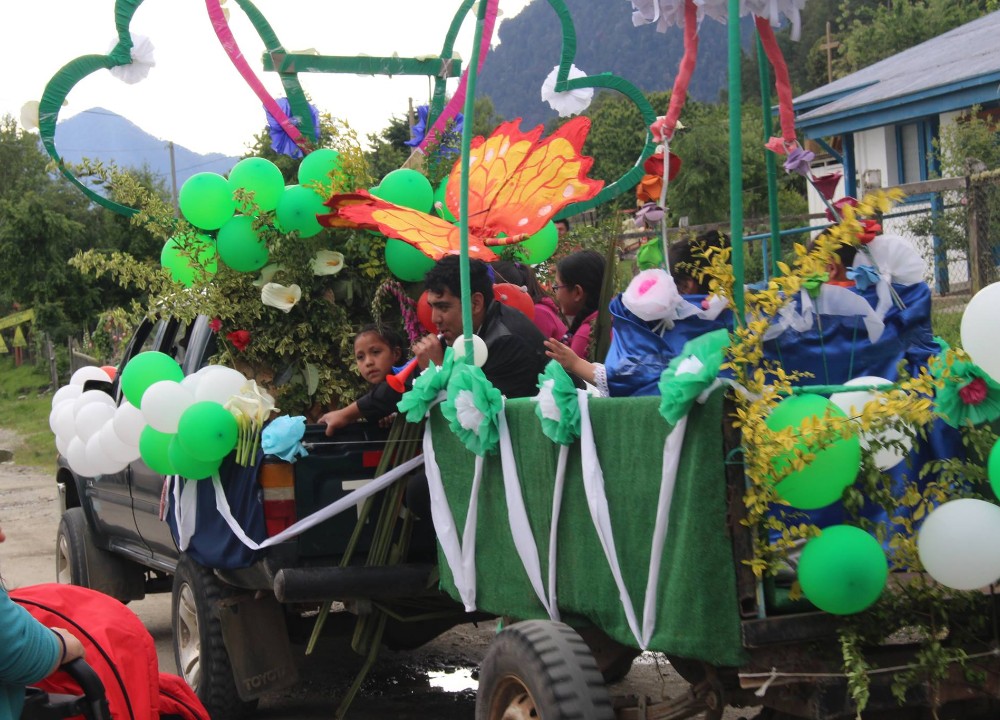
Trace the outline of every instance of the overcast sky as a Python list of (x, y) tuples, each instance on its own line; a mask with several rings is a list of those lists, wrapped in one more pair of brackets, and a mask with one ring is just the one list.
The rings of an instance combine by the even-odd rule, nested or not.
[[(266, 121), (260, 102), (230, 62), (213, 30), (202, 0), (146, 0), (137, 9), (131, 25), (132, 33), (149, 37), (155, 47), (155, 66), (144, 81), (130, 86), (102, 69), (76, 84), (59, 119), (99, 106), (124, 116), (152, 134), (202, 153), (217, 152), (238, 156)], [(291, 51), (313, 48), (326, 55), (422, 56), (439, 54), (459, 0), (257, 0), (256, 4), (285, 48)], [(24, 102), (40, 99), (46, 83), (63, 65), (81, 55), (106, 53), (115, 39), (114, 0), (41, 0), (34, 2), (2, 0), (4, 18), (0, 26), (0, 43), (7, 61), (0, 82), (0, 115), (11, 113), (18, 120)], [(381, 78), (302, 73), (299, 81), (318, 108), (348, 121), (361, 137), (384, 128), (390, 115), (404, 115), (409, 96), (418, 104), (428, 101), (428, 79), (411, 77)], [(260, 58), (265, 46), (235, 0), (229, 0), (230, 26), (240, 48), (273, 97), (285, 95), (275, 73), (262, 72)], [(474, 16), (469, 15), (454, 47), (466, 62), (471, 57)], [(518, 13), (531, 0), (500, 0), (501, 21)], [(449, 94), (459, 81), (450, 81)]]

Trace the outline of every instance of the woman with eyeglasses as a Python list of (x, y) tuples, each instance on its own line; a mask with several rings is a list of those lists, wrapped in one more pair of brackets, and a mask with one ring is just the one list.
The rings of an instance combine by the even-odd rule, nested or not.
[(593, 250), (583, 250), (570, 254), (558, 261), (555, 276), (556, 282), (553, 286), (556, 302), (559, 306), (569, 325), (562, 342), (580, 357), (590, 358), (591, 328), (599, 312), (599, 303), (605, 268), (605, 259), (601, 254)]

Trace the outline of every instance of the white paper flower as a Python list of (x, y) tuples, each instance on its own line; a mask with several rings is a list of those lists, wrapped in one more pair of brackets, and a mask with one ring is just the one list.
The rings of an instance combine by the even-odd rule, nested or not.
[[(155, 66), (154, 51), (154, 46), (148, 37), (142, 35), (132, 34), (131, 63), (110, 68), (111, 74), (117, 78), (128, 84), (135, 84), (145, 79), (148, 75), (151, 68)], [(109, 53), (117, 44), (117, 40), (109, 47)]]
[(38, 129), (39, 125), (39, 101), (32, 100), (25, 103), (22, 107), (20, 113), (20, 122), (23, 129), (28, 131)]
[[(581, 88), (563, 92), (556, 92), (555, 88), (559, 69), (557, 65), (543, 82), (541, 89), (541, 99), (546, 102), (563, 117), (581, 113), (588, 108), (593, 98), (594, 88)], [(568, 74), (568, 79), (587, 77), (585, 73), (572, 64)]]
[(458, 421), (461, 426), (465, 429), (473, 432), (477, 432), (485, 416), (476, 406), (473, 391), (463, 389), (458, 392), (455, 401), (455, 408)]
[(261, 299), (263, 304), (269, 306), (274, 307), (287, 313), (296, 305), (301, 298), (301, 289), (297, 284), (293, 284), (287, 287), (277, 283), (267, 283), (262, 287)]
[(648, 322), (674, 318), (676, 308), (683, 300), (678, 292), (673, 278), (664, 270), (657, 268), (643, 271), (636, 275), (622, 295), (622, 301), (629, 310), (638, 317)]
[(312, 261), (313, 275), (333, 275), (338, 273), (344, 268), (344, 256), (339, 252), (327, 250), (320, 250)]
[(553, 390), (555, 383), (554, 379), (549, 378), (540, 383), (538, 395), (533, 400), (538, 403), (538, 407), (542, 417), (557, 423), (561, 421), (562, 417), (562, 413), (556, 400)]

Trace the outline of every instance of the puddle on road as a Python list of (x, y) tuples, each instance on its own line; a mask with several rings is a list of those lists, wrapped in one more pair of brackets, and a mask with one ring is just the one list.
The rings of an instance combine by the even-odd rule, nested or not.
[(433, 670), (427, 672), (429, 685), (433, 688), (439, 688), (445, 692), (454, 693), (469, 691), (474, 691), (478, 689), (478, 673), (472, 668), (458, 668), (453, 670)]

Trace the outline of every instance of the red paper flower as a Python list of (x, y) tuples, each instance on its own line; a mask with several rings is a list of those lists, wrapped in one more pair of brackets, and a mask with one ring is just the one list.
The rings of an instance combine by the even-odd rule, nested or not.
[(988, 388), (984, 379), (977, 377), (958, 390), (960, 398), (965, 405), (979, 405), (986, 399)]
[(251, 339), (251, 335), (249, 331), (243, 330), (239, 330), (227, 334), (226, 337), (234, 346), (239, 351), (244, 351), (250, 343)]
[(882, 234), (882, 225), (875, 220), (867, 219), (860, 221), (864, 231), (857, 236), (862, 244), (869, 244), (876, 236)]
[(765, 144), (765, 148), (780, 155), (785, 155), (787, 151), (783, 139), (780, 137), (771, 137)]
[(211, 331), (216, 333), (220, 330), (222, 326), (222, 322), (219, 317), (215, 317), (210, 320), (208, 324)]

